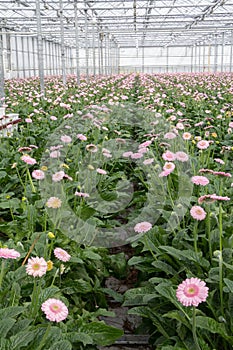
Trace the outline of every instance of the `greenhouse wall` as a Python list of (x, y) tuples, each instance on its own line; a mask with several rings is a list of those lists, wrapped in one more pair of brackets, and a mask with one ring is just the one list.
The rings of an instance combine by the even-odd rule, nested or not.
[(151, 47), (139, 48), (121, 49), (120, 56), (120, 72), (135, 72), (137, 71), (151, 73), (174, 72), (201, 72), (232, 71), (232, 63), (231, 59), (232, 53), (232, 45), (217, 46), (209, 45), (182, 47), (173, 47), (155, 48)]
[[(102, 74), (107, 75), (121, 73), (140, 72), (153, 73), (176, 72), (209, 72), (232, 71), (232, 45), (228, 44), (222, 45), (209, 45), (153, 47), (144, 47), (118, 48), (111, 46), (106, 42), (102, 42), (102, 48), (99, 41), (87, 47), (78, 48), (78, 61), (76, 55), (76, 48), (73, 46), (65, 46), (65, 74), (75, 74), (79, 68), (80, 74), (91, 75), (97, 75)], [(38, 47), (37, 36), (25, 34), (8, 32), (5, 28), (2, 35), (3, 47), (3, 62), (5, 79), (12, 78), (23, 78), (37, 76), (39, 75), (38, 60)], [(45, 75), (62, 75), (61, 44), (47, 39), (43, 38), (42, 42), (43, 48), (43, 63)]]
[[(6, 34), (8, 31), (3, 29), (2, 39), (3, 43), (3, 56), (4, 74), (6, 79), (11, 78), (25, 78), (39, 75), (38, 64), (38, 44), (36, 36), (22, 35), (17, 33), (13, 34)], [(62, 73), (61, 64), (61, 45), (55, 42), (43, 39), (43, 53), (44, 69), (45, 75), (58, 75)], [(66, 70), (67, 74), (71, 74), (73, 70), (73, 57), (72, 55), (73, 51), (71, 47), (65, 46)]]

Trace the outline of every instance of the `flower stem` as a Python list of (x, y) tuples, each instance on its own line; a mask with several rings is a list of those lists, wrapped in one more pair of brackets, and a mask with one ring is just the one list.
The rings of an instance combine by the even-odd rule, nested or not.
[(38, 348), (36, 349), (38, 350), (42, 350), (45, 344), (46, 340), (47, 337), (50, 331), (51, 327), (51, 323), (49, 323), (49, 324), (40, 343)]
[(198, 249), (197, 244), (198, 238), (198, 234), (197, 230), (198, 226), (198, 222), (196, 222), (195, 221), (193, 230), (194, 244), (194, 249), (196, 254), (198, 254)]
[(220, 301), (220, 306), (222, 316), (224, 312), (223, 303), (223, 263), (222, 252), (223, 248), (222, 243), (222, 237), (223, 233), (222, 224), (222, 205), (220, 202), (219, 209), (219, 249), (220, 253), (219, 258), (219, 283)]
[(41, 279), (39, 282), (38, 287), (37, 284), (36, 279), (34, 279), (34, 285), (31, 300), (31, 317), (34, 318), (35, 318), (38, 311), (39, 305), (39, 297), (41, 286)]
[(27, 169), (27, 173), (28, 177), (31, 187), (33, 193), (36, 193), (36, 190), (34, 186), (30, 172), (28, 168)]
[(199, 345), (197, 336), (196, 331), (196, 309), (197, 308), (193, 307), (193, 311), (192, 324), (192, 329), (193, 337), (196, 348), (196, 350), (201, 350), (200, 346)]
[(2, 281), (4, 276), (5, 268), (5, 262), (3, 259), (2, 261), (0, 275), (0, 287), (1, 289)]
[(211, 233), (210, 218), (210, 213), (209, 206), (207, 212), (206, 226), (207, 234), (209, 248), (209, 252), (210, 262), (212, 259), (212, 252), (211, 237)]

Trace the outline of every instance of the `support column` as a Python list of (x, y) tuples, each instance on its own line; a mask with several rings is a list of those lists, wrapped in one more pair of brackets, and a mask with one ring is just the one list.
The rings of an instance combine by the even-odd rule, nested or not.
[(202, 69), (204, 73), (206, 71), (205, 62), (205, 40), (203, 43), (203, 64), (202, 62), (203, 66), (203, 69)]
[(168, 74), (169, 60), (169, 48), (167, 45), (166, 52), (166, 71)]
[(101, 48), (100, 41), (100, 33), (97, 33), (98, 47), (98, 74), (101, 75), (101, 56), (100, 52), (101, 50), (100, 46)]
[(230, 52), (230, 64), (229, 62), (230, 67), (229, 68), (230, 72), (232, 72), (232, 60), (233, 46), (233, 30), (231, 30), (231, 37)]
[(37, 47), (36, 44), (37, 37), (33, 37), (32, 40), (32, 53), (33, 69), (33, 76), (34, 76), (38, 75), (36, 73), (36, 48)]
[(201, 71), (201, 43), (199, 43), (199, 56), (198, 67), (199, 65), (198, 70), (200, 73)]
[(111, 39), (112, 35), (110, 34), (108, 34), (108, 75), (111, 75)]
[(215, 34), (215, 45), (214, 60), (214, 72), (217, 72), (218, 58), (218, 49), (217, 38), (217, 34)]
[(77, 6), (77, 0), (74, 3), (75, 22), (75, 52), (76, 70), (76, 74), (77, 84), (80, 84), (80, 75), (79, 58), (79, 34), (78, 23)]
[(92, 26), (92, 43), (93, 59), (93, 75), (95, 78), (96, 74), (96, 66), (95, 51), (95, 24), (93, 21)]
[(144, 43), (142, 43), (143, 47), (142, 45), (142, 73), (144, 73), (145, 67), (145, 56), (144, 47)]
[(25, 55), (24, 42), (24, 38), (25, 37), (21, 36), (21, 40), (22, 56), (22, 70), (23, 78), (24, 78), (26, 77), (25, 72), (26, 74), (25, 69)]
[(208, 49), (208, 72), (210, 72), (210, 66), (211, 52), (211, 44), (209, 44)]
[(194, 51), (194, 72), (198, 71), (197, 70), (197, 44), (195, 44)]
[(66, 64), (65, 59), (66, 61), (65, 55), (65, 51), (64, 34), (64, 30), (63, 13), (63, 1), (61, 0), (59, 0), (59, 5), (60, 23), (60, 29), (61, 39), (60, 37), (61, 43), (61, 61), (62, 75), (62, 79), (63, 85), (66, 85)]
[(108, 74), (107, 65), (107, 32), (105, 35), (105, 41), (104, 39), (105, 45), (105, 61), (104, 59), (105, 63), (105, 68), (104, 71), (106, 76)]
[[(89, 80), (89, 51), (88, 34), (88, 25), (87, 12), (87, 8), (84, 10), (85, 14), (85, 60), (86, 68), (85, 66), (86, 70), (86, 78), (88, 82)], [(85, 6), (87, 6), (86, 4), (85, 2)]]
[(15, 37), (15, 50), (16, 64), (16, 68), (15, 66), (16, 70), (17, 78), (19, 78), (19, 61), (18, 46), (18, 38), (15, 34), (14, 39)]
[(49, 41), (49, 67), (50, 75), (53, 75), (52, 67), (53, 67), (52, 52), (52, 43), (53, 42)]
[(36, 9), (37, 25), (37, 29), (38, 47), (38, 66), (39, 70), (40, 86), (41, 93), (44, 94), (44, 70), (43, 53), (42, 34), (41, 23), (40, 4), (40, 0), (36, 0)]
[(29, 76), (30, 78), (32, 74), (30, 73), (32, 73), (31, 70), (31, 61), (30, 50), (29, 39), (33, 40), (32, 39), (32, 38), (28, 36), (27, 39), (27, 47), (28, 63), (28, 68)]
[(3, 98), (5, 97), (4, 88), (4, 70), (3, 53), (3, 37), (1, 33), (2, 29), (0, 29), (0, 106), (3, 105)]
[(223, 72), (224, 58), (224, 31), (222, 34), (222, 46), (221, 61), (221, 72)]
[(102, 33), (99, 33), (100, 43), (100, 74), (103, 75), (104, 73), (103, 57), (103, 43), (104, 33), (100, 32)]
[(117, 74), (121, 73), (120, 72), (120, 47), (121, 46), (117, 45)]
[(193, 72), (193, 58), (194, 52), (194, 48), (192, 45), (191, 50), (191, 72)]

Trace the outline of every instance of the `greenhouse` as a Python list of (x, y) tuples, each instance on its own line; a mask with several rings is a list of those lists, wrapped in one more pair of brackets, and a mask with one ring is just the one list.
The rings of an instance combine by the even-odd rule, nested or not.
[(0, 0), (0, 297), (0, 350), (233, 350), (233, 226), (232, 222), (233, 106), (233, 0)]

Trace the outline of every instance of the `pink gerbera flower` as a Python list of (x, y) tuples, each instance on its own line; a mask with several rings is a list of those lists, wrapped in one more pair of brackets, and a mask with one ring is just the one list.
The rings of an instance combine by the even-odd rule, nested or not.
[(0, 248), (0, 258), (9, 259), (16, 259), (20, 257), (20, 253), (13, 249), (5, 248)]
[(166, 151), (166, 152), (162, 154), (162, 158), (167, 161), (172, 161), (176, 160), (176, 156), (173, 152), (169, 151)]
[(152, 228), (152, 224), (149, 222), (141, 222), (137, 224), (136, 224), (134, 228), (134, 231), (140, 233), (144, 233), (148, 231)]
[(189, 158), (188, 154), (182, 151), (179, 151), (175, 153), (176, 159), (177, 160), (183, 162), (185, 162), (189, 160)]
[(50, 197), (46, 203), (46, 205), (48, 208), (52, 208), (56, 209), (61, 207), (62, 202), (59, 198), (55, 197)]
[(207, 195), (204, 195), (200, 197), (199, 196), (198, 203), (201, 204), (206, 201), (211, 203), (212, 202), (219, 200), (220, 201), (229, 201), (230, 199), (229, 197), (219, 196), (215, 194), (211, 194)]
[(71, 143), (72, 142), (72, 138), (71, 137), (67, 135), (63, 135), (62, 137), (61, 135), (61, 141), (65, 143)]
[(169, 132), (165, 134), (164, 137), (166, 139), (173, 139), (177, 137), (177, 135), (176, 134), (172, 132)]
[(144, 166), (145, 165), (149, 165), (153, 163), (154, 161), (154, 159), (152, 158), (150, 158), (143, 161)]
[(41, 309), (45, 314), (47, 319), (50, 321), (55, 322), (60, 322), (66, 319), (68, 315), (68, 309), (64, 303), (57, 299), (51, 298), (47, 300), (42, 304)]
[(93, 144), (89, 144), (86, 146), (86, 150), (93, 153), (97, 152), (98, 149), (97, 146), (96, 146)]
[(214, 161), (220, 164), (224, 165), (225, 163), (222, 159), (218, 158), (214, 158)]
[(45, 175), (43, 171), (41, 170), (34, 170), (32, 173), (32, 177), (38, 180), (41, 180), (45, 178)]
[(152, 141), (148, 140), (149, 141), (146, 141), (140, 144), (139, 147), (139, 148), (143, 148), (147, 147), (151, 145)]
[(56, 257), (58, 259), (64, 262), (65, 262), (69, 261), (71, 257), (66, 251), (61, 248), (55, 248), (54, 250), (54, 254)]
[(190, 211), (191, 216), (195, 219), (200, 221), (205, 219), (206, 215), (206, 213), (204, 209), (202, 207), (198, 206), (193, 206)]
[(137, 152), (136, 153), (132, 153), (131, 155), (131, 159), (139, 159), (143, 157), (143, 153)]
[(200, 149), (207, 149), (209, 146), (209, 141), (204, 140), (200, 140), (197, 144), (197, 147)]
[(172, 172), (168, 171), (162, 171), (159, 175), (159, 177), (166, 177)]
[(171, 162), (166, 162), (163, 167), (163, 170), (168, 173), (171, 173), (175, 168), (175, 164)]
[(65, 175), (64, 171), (58, 171), (60, 172), (56, 172), (56, 173), (52, 175), (52, 179), (54, 182), (58, 182), (62, 180), (63, 179)]
[(35, 277), (42, 277), (45, 273), (46, 275), (47, 267), (47, 263), (43, 257), (39, 258), (40, 257), (33, 257), (28, 260), (28, 265), (27, 263), (26, 270), (27, 274), (32, 276)]
[(91, 196), (87, 193), (76, 191), (75, 194), (77, 196), (87, 198), (85, 197), (89, 197)]
[(193, 176), (191, 179), (191, 180), (194, 184), (199, 185), (205, 186), (209, 184), (209, 182), (208, 178), (207, 178), (204, 176)]
[(108, 174), (106, 173), (108, 172), (103, 169), (99, 168), (97, 168), (96, 172), (97, 170), (97, 173), (104, 175)]
[(21, 155), (21, 160), (30, 165), (33, 165), (37, 163), (37, 161), (33, 158), (30, 156), (26, 154), (22, 156)]
[(56, 150), (52, 151), (50, 154), (50, 158), (59, 158), (61, 154), (60, 151)]
[(121, 155), (124, 157), (132, 157), (130, 156), (134, 153), (130, 151), (127, 152), (125, 152)]
[(190, 140), (192, 136), (191, 133), (187, 132), (185, 132), (184, 134), (183, 132), (182, 138), (185, 140)]
[(208, 296), (208, 292), (209, 288), (207, 286), (206, 288), (206, 283), (198, 278), (193, 278), (187, 279), (180, 284), (177, 289), (176, 294), (177, 298), (182, 305), (187, 306), (197, 306), (202, 302), (206, 301), (206, 300)]
[(82, 141), (86, 141), (87, 139), (88, 138), (84, 135), (82, 134), (78, 134), (76, 135), (78, 139)]

